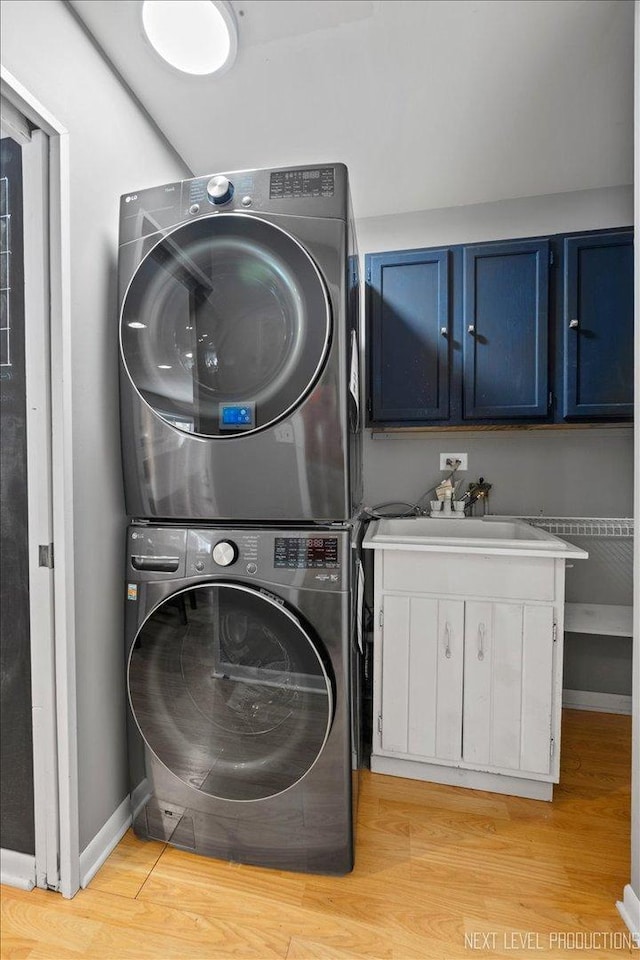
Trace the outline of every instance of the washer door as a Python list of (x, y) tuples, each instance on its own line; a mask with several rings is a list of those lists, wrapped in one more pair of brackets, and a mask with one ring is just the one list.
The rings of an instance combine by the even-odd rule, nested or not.
[(179, 227), (153, 247), (141, 263), (126, 292), (121, 313), (121, 347), (124, 365), (138, 393), (157, 415), (177, 429), (206, 437), (233, 437), (260, 429), (286, 416), (307, 394), (322, 368), (328, 347), (331, 327), (329, 302), (319, 270), (303, 247), (283, 230), (261, 219), (240, 214), (208, 216)]
[(154, 610), (139, 631), (129, 656), (128, 687), (131, 709), (146, 744), (161, 763), (186, 784), (215, 798), (239, 801), (263, 799), (281, 793), (299, 781), (313, 767), (328, 737), (333, 715), (333, 690), (326, 668), (308, 632), (292, 614), (271, 596), (237, 584), (219, 583), (195, 587), (174, 594)]

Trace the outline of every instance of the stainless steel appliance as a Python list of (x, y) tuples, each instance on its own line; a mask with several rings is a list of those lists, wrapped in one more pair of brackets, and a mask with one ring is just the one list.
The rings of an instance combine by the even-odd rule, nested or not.
[(131, 786), (135, 833), (218, 858), (297, 871), (343, 874), (353, 866), (353, 806), (356, 796), (359, 735), (357, 647), (353, 634), (355, 552), (350, 528), (183, 527), (137, 523), (128, 527), (126, 620)]
[(247, 171), (202, 177), (122, 196), (120, 219), (119, 276), (122, 438), (126, 504), (128, 516), (193, 522), (198, 520), (321, 521), (346, 520), (353, 516), (361, 500), (361, 459), (358, 399), (358, 266), (346, 168), (339, 163), (287, 169)]

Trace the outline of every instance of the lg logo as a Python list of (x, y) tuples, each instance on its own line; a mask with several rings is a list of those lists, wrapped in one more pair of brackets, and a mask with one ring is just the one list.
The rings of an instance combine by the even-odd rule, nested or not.
[(138, 199), (138, 194), (133, 194), (135, 195), (129, 195), (125, 197), (125, 203), (129, 203)]

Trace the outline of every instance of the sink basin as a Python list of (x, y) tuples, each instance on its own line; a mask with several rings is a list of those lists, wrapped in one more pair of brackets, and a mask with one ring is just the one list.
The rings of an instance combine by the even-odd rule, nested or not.
[(496, 541), (508, 542), (525, 540), (538, 541), (550, 547), (557, 543), (556, 538), (542, 530), (522, 521), (512, 520), (472, 519), (467, 517), (463, 520), (440, 518), (415, 517), (417, 518), (387, 519), (379, 521), (379, 536), (397, 538), (441, 539)]
[(553, 553), (560, 556), (580, 558), (586, 556), (584, 551), (539, 528), (518, 519), (496, 517), (456, 519), (416, 517), (379, 519), (372, 524), (364, 540), (364, 546), (371, 549), (382, 548), (431, 550), (453, 552), (473, 552), (545, 554)]

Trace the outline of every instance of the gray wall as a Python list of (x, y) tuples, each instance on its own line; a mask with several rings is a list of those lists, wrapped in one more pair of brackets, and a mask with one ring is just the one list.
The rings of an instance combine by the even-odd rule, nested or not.
[(458, 475), (468, 481), (483, 476), (491, 483), (490, 512), (497, 514), (600, 517), (631, 516), (633, 481), (633, 429), (629, 427), (590, 430), (508, 431), (423, 434), (404, 438), (397, 434), (378, 434), (372, 439), (370, 430), (365, 438), (365, 501), (369, 505), (397, 498), (412, 502), (445, 475), (439, 471), (439, 452), (468, 453), (469, 471)]
[(119, 195), (130, 190), (175, 179), (186, 172), (115, 77), (64, 4), (55, 0), (24, 2), (5, 0), (2, 13), (2, 64), (66, 127), (70, 135), (71, 264), (74, 470), (75, 560), (80, 850), (88, 844), (128, 793), (126, 768), (125, 701), (123, 678), (123, 583), (124, 513), (119, 442), (115, 276)]

